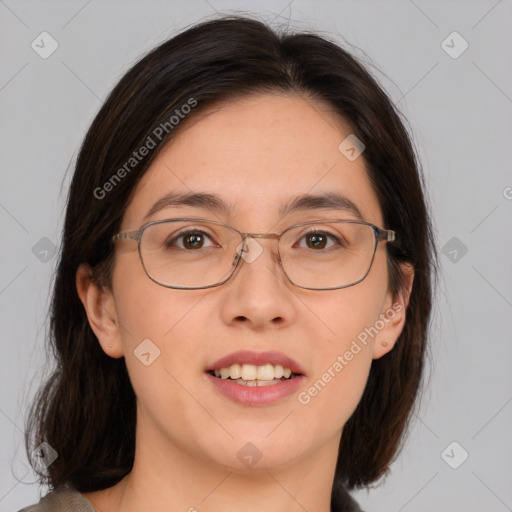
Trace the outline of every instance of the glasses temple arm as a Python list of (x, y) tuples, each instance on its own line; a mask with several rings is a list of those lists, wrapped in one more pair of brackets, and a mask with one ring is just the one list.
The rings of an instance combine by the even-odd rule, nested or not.
[(125, 231), (118, 233), (112, 237), (112, 241), (123, 240), (133, 240), (139, 242), (141, 237), (142, 233), (140, 229), (136, 230), (131, 230)]

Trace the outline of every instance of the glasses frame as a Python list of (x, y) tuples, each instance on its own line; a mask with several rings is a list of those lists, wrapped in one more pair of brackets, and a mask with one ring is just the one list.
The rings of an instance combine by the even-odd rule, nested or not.
[[(246, 242), (249, 238), (272, 239), (277, 239), (277, 250), (278, 260), (282, 270), (288, 280), (295, 286), (305, 289), (322, 291), (327, 290), (341, 289), (356, 285), (366, 278), (372, 267), (378, 245), (382, 241), (391, 242), (396, 241), (397, 235), (395, 231), (381, 228), (365, 221), (346, 219), (321, 219), (302, 222), (288, 227), (280, 233), (250, 233), (242, 232), (228, 224), (208, 219), (187, 217), (185, 218), (171, 218), (153, 221), (144, 224), (139, 229), (125, 230), (114, 235), (111, 240), (113, 242), (121, 240), (130, 240), (138, 242), (138, 253), (143, 267), (148, 277), (154, 282), (159, 285), (167, 288), (191, 290), (212, 288), (224, 284), (233, 276), (240, 265)], [(231, 273), (222, 281), (210, 285), (195, 287), (189, 287), (169, 285), (161, 282), (154, 278), (149, 272), (144, 262), (141, 251), (141, 242), (144, 230), (153, 225), (157, 224), (174, 222), (184, 221), (203, 222), (223, 226), (237, 233), (241, 238), (242, 247), (233, 261)], [(328, 222), (338, 222), (358, 224), (369, 226), (373, 229), (375, 237), (374, 247), (371, 260), (367, 271), (362, 278), (354, 282), (341, 286), (325, 288), (319, 288), (305, 287), (295, 283), (288, 275), (282, 264), (281, 257), (279, 250), (279, 242), (282, 236), (291, 229), (307, 225), (321, 224)]]

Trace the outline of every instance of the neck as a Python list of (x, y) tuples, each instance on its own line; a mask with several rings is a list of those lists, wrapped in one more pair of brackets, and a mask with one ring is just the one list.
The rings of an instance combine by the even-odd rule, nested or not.
[[(207, 511), (239, 512), (241, 508), (246, 512), (259, 512), (266, 509), (275, 512), (302, 512), (309, 509), (318, 512), (330, 512), (332, 486), (341, 432), (318, 449), (303, 453), (285, 466), (276, 466), (269, 457), (262, 457), (257, 468), (235, 469), (211, 460), (205, 452), (192, 453), (186, 448), (173, 443), (157, 429), (144, 429), (138, 427), (134, 465), (131, 472), (120, 482), (108, 490), (101, 503), (97, 503), (100, 511), (121, 510), (128, 512), (144, 510), (162, 511), (181, 510), (189, 512)], [(94, 506), (94, 498), (91, 492), (90, 499)]]

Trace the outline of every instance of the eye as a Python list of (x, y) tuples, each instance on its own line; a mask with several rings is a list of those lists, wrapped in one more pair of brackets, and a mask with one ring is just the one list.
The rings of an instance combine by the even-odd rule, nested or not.
[(182, 249), (190, 249), (195, 250), (205, 248), (204, 244), (207, 240), (211, 240), (213, 242), (212, 238), (206, 232), (199, 230), (188, 230), (179, 234), (170, 240), (165, 243), (166, 248), (176, 247)]
[[(336, 245), (344, 247), (347, 245), (342, 240), (333, 234), (325, 231), (313, 230), (303, 235), (300, 240), (306, 240), (306, 248), (315, 250), (329, 248), (334, 247), (332, 246)], [(329, 240), (332, 241), (332, 245), (328, 246)], [(303, 245), (299, 245), (300, 247), (304, 247)]]

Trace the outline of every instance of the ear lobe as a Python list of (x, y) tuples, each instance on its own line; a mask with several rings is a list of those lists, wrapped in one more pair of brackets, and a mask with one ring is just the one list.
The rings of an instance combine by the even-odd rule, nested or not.
[(404, 328), (406, 319), (410, 296), (412, 289), (414, 277), (414, 268), (412, 264), (406, 262), (400, 264), (401, 270), (404, 280), (404, 287), (395, 298), (388, 292), (379, 318), (376, 322), (376, 326), (380, 327), (374, 341), (373, 354), (373, 359), (377, 359), (383, 356), (392, 350)]
[(100, 288), (92, 279), (92, 270), (88, 264), (81, 264), (77, 270), (76, 275), (76, 285), (78, 294), (83, 305), (91, 328), (96, 336), (104, 352), (109, 356), (114, 358), (118, 358), (123, 356), (119, 325), (117, 318), (115, 307), (115, 302), (111, 290), (106, 287)]

